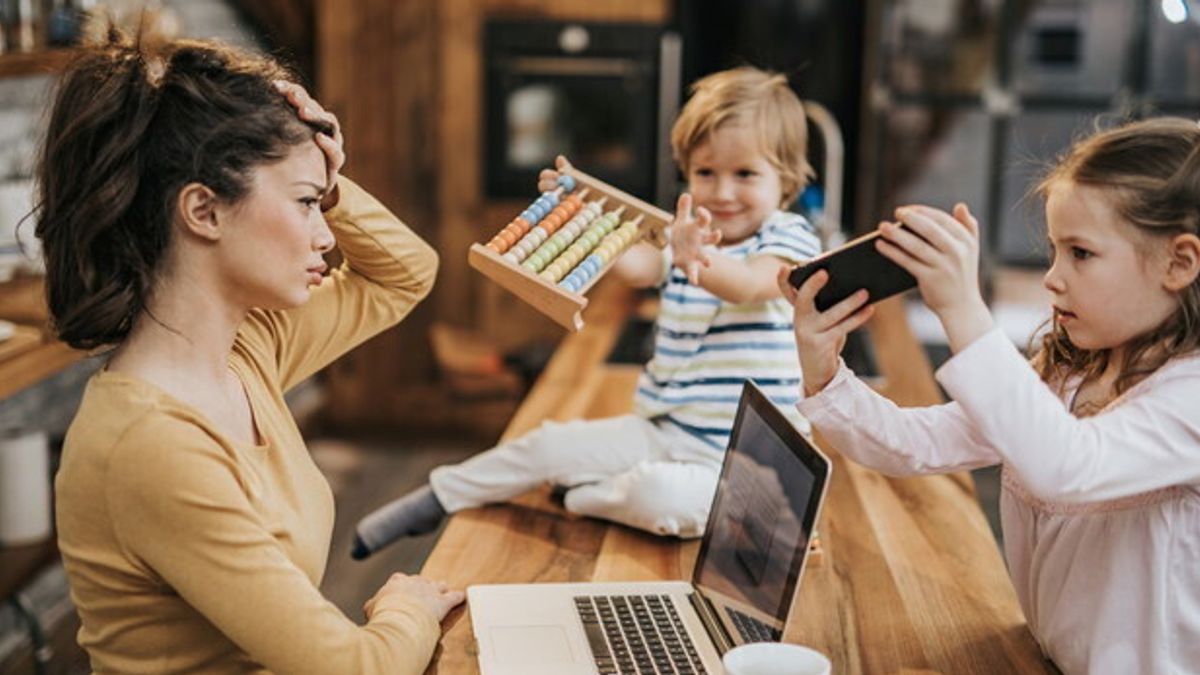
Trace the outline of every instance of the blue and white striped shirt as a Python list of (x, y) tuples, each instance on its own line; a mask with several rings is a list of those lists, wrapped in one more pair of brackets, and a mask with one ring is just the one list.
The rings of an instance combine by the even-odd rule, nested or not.
[[(784, 298), (759, 303), (733, 304), (722, 300), (704, 289), (690, 284), (682, 270), (672, 267), (667, 271), (656, 328), (654, 355), (641, 374), (635, 398), (635, 410), (641, 417), (666, 419), (720, 451), (726, 447), (745, 379), (751, 379), (805, 432), (809, 426), (796, 410), (801, 379), (792, 322), (793, 310)], [(800, 215), (778, 210), (766, 219), (756, 234), (719, 251), (740, 261), (767, 254), (795, 264), (820, 254), (821, 246), (815, 228)]]

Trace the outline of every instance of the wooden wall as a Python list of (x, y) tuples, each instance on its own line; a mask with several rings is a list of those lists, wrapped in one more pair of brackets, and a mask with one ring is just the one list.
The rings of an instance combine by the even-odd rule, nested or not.
[(474, 273), (467, 265), (466, 253), (471, 243), (488, 238), (523, 208), (527, 202), (488, 202), (482, 197), (483, 27), (486, 18), (666, 23), (670, 18), (671, 0), (405, 0), (358, 0), (354, 2), (318, 0), (316, 8), (316, 64), (318, 96), (341, 117), (347, 135), (347, 175), (362, 183), (438, 249), (441, 256), (440, 274), (431, 298), (398, 327), (377, 338), (328, 370), (329, 421), (340, 424), (464, 429), (476, 419), (470, 408), (450, 399), (439, 384), (428, 339), (429, 326), (436, 320), (479, 331), (504, 351), (535, 338), (561, 338), (562, 329)]
[[(425, 239), (436, 244), (439, 238), (434, 194), (437, 169), (435, 135), (437, 72), (435, 2), (367, 0), (352, 3), (321, 0), (316, 7), (317, 45), (317, 89), (321, 102), (339, 116), (345, 131), (348, 162), (344, 172), (374, 194)], [(384, 425), (397, 415), (404, 419), (417, 403), (433, 393), (434, 372), (426, 334), (434, 318), (433, 306), (426, 301), (399, 326), (375, 338), (334, 364), (326, 373), (328, 421), (341, 425)]]
[(233, 0), (233, 4), (254, 26), (276, 53), (281, 55), (298, 69), (303, 77), (309, 80), (308, 84), (312, 84), (315, 47), (314, 24), (314, 0)]

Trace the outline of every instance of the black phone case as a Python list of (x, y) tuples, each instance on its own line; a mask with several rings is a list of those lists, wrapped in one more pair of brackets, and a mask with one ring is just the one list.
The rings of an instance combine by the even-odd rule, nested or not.
[(789, 275), (789, 283), (798, 288), (817, 271), (824, 269), (829, 272), (829, 280), (816, 296), (815, 305), (819, 311), (825, 311), (859, 289), (867, 289), (869, 296), (868, 302), (873, 303), (915, 287), (917, 282), (908, 272), (878, 252), (874, 243), (880, 235), (877, 231), (852, 241), (803, 265), (792, 270)]

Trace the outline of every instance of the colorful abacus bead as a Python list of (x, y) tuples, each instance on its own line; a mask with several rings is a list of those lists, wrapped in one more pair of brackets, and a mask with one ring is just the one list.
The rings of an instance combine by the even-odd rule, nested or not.
[(559, 176), (557, 180), (557, 184), (562, 187), (565, 191), (569, 193), (574, 191), (576, 183), (575, 177), (563, 174)]
[(602, 260), (595, 254), (590, 255), (571, 272), (563, 283), (564, 286), (573, 292), (579, 292), (590, 280), (594, 278), (603, 266)]
[(528, 221), (522, 216), (518, 216), (488, 242), (487, 247), (498, 253), (502, 253), (508, 248), (508, 244), (504, 241), (513, 226), (528, 226)]
[(579, 213), (568, 222), (548, 240), (532, 253), (523, 263), (523, 267), (534, 274), (540, 272), (552, 261), (569, 245), (575, 240), (584, 229), (600, 215), (605, 198), (589, 203), (583, 207)]
[(619, 220), (620, 212), (624, 209), (619, 209), (605, 214), (594, 223), (554, 261), (561, 264), (546, 269), (548, 273), (542, 276), (552, 282), (558, 282), (562, 280), (564, 274), (576, 266), (599, 242), (605, 235), (613, 229)]
[(563, 276), (575, 267), (582, 258), (586, 251), (583, 245), (577, 241), (562, 252), (556, 261), (561, 264), (554, 267), (556, 271), (561, 270), (556, 276), (555, 281), (561, 280)]
[(590, 255), (581, 263), (569, 272), (559, 285), (566, 290), (578, 293), (605, 268), (608, 263), (623, 253), (636, 239), (641, 216), (636, 219), (623, 223), (619, 228), (606, 234)]
[(518, 264), (523, 260), (538, 246), (545, 241), (548, 235), (543, 227), (540, 225), (534, 228), (503, 255), (503, 258), (513, 264)]
[(561, 236), (565, 233), (562, 230), (536, 249), (524, 265), (530, 272), (539, 272), (548, 264), (558, 256), (566, 245), (564, 238)]
[(523, 261), (522, 266), (528, 271), (534, 273), (541, 271), (556, 255), (563, 230), (561, 230), (549, 238), (539, 246)]
[(550, 263), (540, 275), (544, 279), (552, 283), (563, 277), (569, 269), (565, 261), (559, 260), (555, 260)]
[(595, 275), (595, 271), (599, 269), (591, 263), (597, 262), (596, 258), (590, 257), (579, 264), (568, 276), (564, 281), (564, 285), (572, 291), (577, 292)]
[(572, 194), (563, 199), (540, 223), (526, 234), (504, 254), (504, 258), (514, 264), (520, 263), (524, 260), (553, 233), (577, 214), (582, 206), (581, 195)]
[(487, 247), (500, 254), (504, 253), (531, 229), (534, 223), (541, 221), (560, 201), (559, 190), (544, 193), (516, 218), (488, 242)]

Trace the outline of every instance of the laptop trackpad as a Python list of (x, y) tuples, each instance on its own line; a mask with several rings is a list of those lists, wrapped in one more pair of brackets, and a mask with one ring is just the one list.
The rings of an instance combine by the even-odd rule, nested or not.
[(510, 665), (534, 664), (543, 665), (574, 662), (567, 636), (563, 627), (552, 625), (538, 626), (505, 626), (493, 627), (488, 631), (497, 664)]

